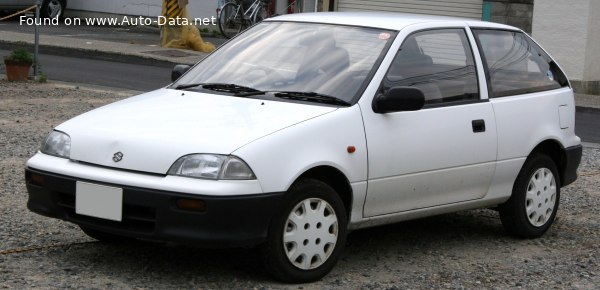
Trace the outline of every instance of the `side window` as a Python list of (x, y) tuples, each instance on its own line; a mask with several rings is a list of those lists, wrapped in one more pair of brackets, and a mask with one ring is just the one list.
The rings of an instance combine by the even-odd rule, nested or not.
[(397, 54), (384, 80), (383, 87), (384, 93), (392, 87), (407, 86), (419, 88), (425, 94), (426, 104), (447, 103), (457, 101), (474, 100), (479, 99), (479, 95), (476, 71), (470, 46), (465, 31), (461, 29), (442, 29), (419, 32), (407, 37)]
[(483, 57), (488, 69), (493, 97), (498, 97), (556, 89), (568, 85), (564, 74), (545, 52), (541, 49), (523, 33), (511, 31), (493, 30), (477, 30), (473, 30), (481, 49)]

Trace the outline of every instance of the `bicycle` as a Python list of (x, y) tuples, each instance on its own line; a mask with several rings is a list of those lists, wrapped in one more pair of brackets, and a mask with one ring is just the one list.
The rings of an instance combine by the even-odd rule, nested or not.
[(231, 38), (246, 28), (260, 22), (269, 17), (269, 13), (267, 9), (267, 6), (270, 0), (255, 0), (246, 11), (243, 6), (243, 0), (234, 0), (227, 3), (221, 7), (219, 14), (219, 27), (222, 34), (227, 38)]

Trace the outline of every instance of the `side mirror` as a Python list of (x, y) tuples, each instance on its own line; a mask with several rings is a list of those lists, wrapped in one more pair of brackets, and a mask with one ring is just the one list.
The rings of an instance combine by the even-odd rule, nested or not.
[(425, 101), (424, 93), (419, 89), (414, 87), (393, 87), (385, 94), (381, 94), (375, 97), (372, 104), (373, 111), (377, 113), (387, 113), (405, 111), (417, 111), (423, 108)]
[(191, 67), (190, 65), (180, 64), (177, 65), (176, 64), (171, 73), (171, 81), (174, 82), (181, 77), (184, 73), (188, 71)]

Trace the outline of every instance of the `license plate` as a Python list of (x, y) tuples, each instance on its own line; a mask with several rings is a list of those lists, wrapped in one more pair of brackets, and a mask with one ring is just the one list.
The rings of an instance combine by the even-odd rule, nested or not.
[(122, 188), (118, 188), (81, 182), (77, 181), (76, 184), (76, 213), (82, 215), (83, 215), (116, 221), (122, 221), (123, 196), (123, 192)]

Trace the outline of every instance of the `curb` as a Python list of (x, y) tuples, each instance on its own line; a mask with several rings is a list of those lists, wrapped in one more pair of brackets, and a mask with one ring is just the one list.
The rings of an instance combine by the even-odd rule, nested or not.
[(585, 113), (593, 113), (600, 114), (600, 108), (592, 107), (576, 106), (576, 112)]
[[(93, 49), (68, 48), (64, 47), (41, 44), (38, 46), (43, 53), (57, 56), (61, 56), (92, 59), (107, 61), (153, 66), (170, 68), (179, 63), (166, 60), (161, 60), (149, 57), (101, 51)], [(35, 45), (31, 43), (19, 42), (13, 42), (4, 40), (0, 40), (0, 49), (4, 49), (11, 50), (20, 47), (25, 47), (30, 49), (34, 49)]]

